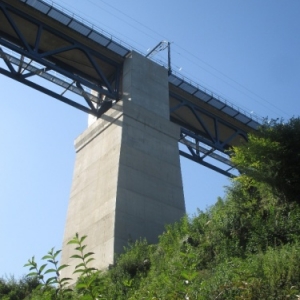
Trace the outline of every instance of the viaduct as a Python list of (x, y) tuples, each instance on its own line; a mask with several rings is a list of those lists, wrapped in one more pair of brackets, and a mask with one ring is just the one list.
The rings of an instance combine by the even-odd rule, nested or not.
[[(0, 73), (46, 94), (94, 117), (89, 126), (75, 141), (76, 158), (63, 242), (62, 263), (73, 264), (70, 258), (72, 249), (67, 243), (77, 231), (80, 235), (88, 235), (87, 242), (90, 250), (97, 254), (94, 267), (105, 268), (114, 261), (114, 253), (120, 253), (128, 241), (145, 237), (152, 244), (163, 231), (165, 224), (176, 222), (185, 214), (185, 209), (179, 157), (181, 155), (227, 176), (233, 176), (233, 168), (226, 152), (230, 147), (245, 141), (248, 132), (256, 129), (259, 124), (253, 117), (224, 101), (193, 82), (177, 75), (168, 67), (163, 66), (123, 44), (115, 41), (112, 37), (48, 1), (36, 0), (0, 0)], [(72, 269), (63, 276), (72, 277)]]

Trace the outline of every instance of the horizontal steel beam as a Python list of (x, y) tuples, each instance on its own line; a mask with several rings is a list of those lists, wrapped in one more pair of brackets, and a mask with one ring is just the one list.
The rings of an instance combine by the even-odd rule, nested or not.
[[(52, 20), (46, 22), (40, 12), (29, 14), (25, 12), (19, 7), (17, 8), (3, 1), (0, 1), (0, 15), (1, 19), (0, 28), (0, 44), (2, 47), (1, 57), (8, 68), (10, 72), (9, 77), (24, 83), (53, 96), (52, 91), (46, 92), (47, 89), (39, 85), (38, 81), (32, 83), (37, 75), (51, 81), (52, 79), (57, 80), (58, 85), (64, 87), (63, 93), (69, 91), (81, 96), (87, 102), (90, 112), (98, 116), (97, 110), (101, 107), (104, 98), (109, 98), (109, 101), (120, 99), (120, 75), (124, 58), (115, 60), (100, 51), (95, 51), (91, 44), (78, 41), (80, 38), (77, 32), (78, 39), (70, 35), (68, 31), (64, 30), (64, 25), (60, 31), (54, 26), (48, 25), (54, 21)], [(79, 103), (77, 106), (72, 98), (61, 97), (57, 93), (55, 98), (71, 105), (85, 111), (87, 109)], [(96, 91), (100, 97), (91, 96), (85, 90)], [(4, 48), (12, 51), (15, 55), (4, 55)], [(64, 77), (68, 80), (59, 80), (53, 77)], [(13, 64), (18, 65), (19, 70), (13, 69)], [(31, 82), (26, 81), (24, 77), (31, 77)], [(18, 5), (28, 7), (18, 0)], [(50, 73), (56, 72), (60, 76), (54, 76)], [(7, 64), (7, 57), (10, 56), (11, 61)], [(28, 60), (25, 64), (21, 62), (24, 58)], [(7, 73), (2, 70), (2, 74), (9, 74)], [(40, 68), (34, 67), (40, 64)], [(26, 75), (20, 74), (25, 71)]]

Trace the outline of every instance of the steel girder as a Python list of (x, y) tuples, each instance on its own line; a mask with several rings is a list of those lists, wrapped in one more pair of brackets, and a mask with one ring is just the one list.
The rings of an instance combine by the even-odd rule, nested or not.
[[(180, 142), (182, 146), (180, 150), (180, 155), (203, 165), (228, 177), (235, 177), (237, 173), (233, 165), (230, 160), (230, 148), (235, 145), (247, 140), (247, 133), (240, 129), (240, 128), (197, 105), (174, 93), (170, 92), (170, 96), (177, 99), (179, 104), (170, 108), (171, 120), (181, 126)], [(188, 125), (190, 123), (175, 116), (177, 111), (180, 117), (180, 110), (184, 109), (190, 112), (189, 117), (193, 116), (193, 125)], [(237, 144), (237, 139), (239, 140)]]
[(184, 129), (185, 128), (181, 128), (180, 138), (179, 142), (184, 146), (186, 146), (179, 150), (180, 155), (184, 157), (200, 164), (228, 177), (234, 177), (236, 176), (234, 167), (227, 155), (218, 151), (213, 147), (209, 147), (204, 143), (202, 141), (201, 136), (199, 140), (199, 135), (194, 134), (194, 133)]
[[(0, 58), (6, 68), (0, 66), (0, 73), (9, 77), (94, 116), (98, 117), (112, 106), (112, 102), (121, 98), (120, 83), (123, 63), (130, 50), (112, 41), (90, 28), (88, 34), (81, 35), (79, 30), (70, 32), (70, 23), (66, 26), (50, 26), (51, 21), (47, 15), (36, 17), (40, 12), (27, 13), (34, 8), (29, 6), (24, 10), (19, 8), (24, 4), (18, 4), (28, 1), (0, 0)], [(197, 89), (175, 77), (178, 82), (169, 81), (175, 84), (175, 89), (181, 89), (179, 93), (175, 92), (170, 88), (170, 119), (181, 126), (181, 134), (179, 142), (181, 143), (180, 155), (185, 157), (229, 177), (235, 176), (234, 169), (230, 161), (228, 149), (241, 142), (236, 143), (237, 139), (247, 140), (246, 132), (240, 129), (239, 125), (234, 125), (238, 118), (233, 123), (228, 121), (220, 115), (211, 111), (212, 106), (207, 110), (201, 104), (197, 105), (200, 98), (193, 95)], [(39, 77), (62, 88), (62, 93), (46, 87), (40, 82)], [(99, 40), (95, 50), (91, 45), (92, 38), (88, 38), (92, 33)], [(74, 95), (80, 95), (80, 101), (74, 101)], [(74, 64), (67, 61), (75, 55)], [(185, 97), (184, 93), (190, 91), (189, 97)], [(29, 31), (23, 30), (27, 26), (31, 27)], [(51, 47), (44, 47), (49, 43)], [(194, 100), (188, 101), (191, 96)], [(204, 100), (209, 105), (210, 101)], [(171, 98), (176, 99), (173, 103)], [(102, 44), (104, 39), (106, 45)], [(81, 26), (86, 26), (77, 22)]]
[[(120, 76), (122, 65), (122, 58), (117, 62), (96, 51), (64, 33), (59, 31), (43, 22), (6, 3), (0, 1), (0, 14), (2, 26), (0, 24), (0, 57), (4, 63), (3, 67), (0, 66), (0, 73), (31, 87), (83, 111), (98, 117), (102, 113), (110, 106), (113, 100), (116, 101), (120, 99)], [(82, 67), (82, 70), (64, 62), (66, 55), (72, 56), (73, 54), (81, 56), (87, 66)], [(62, 92), (54, 89), (46, 88), (37, 78), (38, 77), (45, 79), (63, 88)], [(53, 39), (62, 43), (45, 50), (44, 44), (47, 42), (51, 43)], [(26, 32), (22, 26), (23, 22), (36, 30), (30, 30), (30, 35)], [(80, 96), (80, 100), (75, 101), (73, 97), (74, 93)], [(102, 65), (107, 67), (110, 71), (105, 73), (102, 69)], [(81, 71), (88, 67), (89, 73)], [(47, 34), (49, 42), (45, 37)]]

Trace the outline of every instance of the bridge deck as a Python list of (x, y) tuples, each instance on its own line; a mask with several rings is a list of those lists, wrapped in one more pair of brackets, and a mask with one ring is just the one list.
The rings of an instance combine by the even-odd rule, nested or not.
[[(0, 56), (4, 63), (4, 67), (0, 67), (1, 73), (39, 90), (64, 102), (91, 114), (98, 116), (105, 111), (105, 104), (122, 99), (121, 83), (123, 62), (131, 52), (131, 48), (118, 42), (104, 32), (64, 11), (41, 0), (34, 1), (28, 0), (0, 0)], [(181, 154), (202, 164), (208, 164), (203, 160), (208, 156), (215, 159), (231, 168), (230, 161), (222, 154), (232, 146), (238, 145), (246, 140), (247, 133), (257, 128), (260, 124), (250, 116), (231, 106), (195, 84), (174, 74), (169, 74), (170, 120), (180, 125), (182, 129), (180, 142), (186, 146), (186, 153), (181, 150)], [(54, 92), (33, 81), (37, 77), (41, 77), (63, 88), (63, 92)], [(65, 95), (66, 91), (79, 95), (83, 98), (77, 103), (70, 95), (68, 99)], [(229, 176), (232, 174), (227, 170), (217, 167), (217, 171)], [(91, 91), (97, 91), (97, 96)], [(207, 165), (214, 168), (212, 164)]]

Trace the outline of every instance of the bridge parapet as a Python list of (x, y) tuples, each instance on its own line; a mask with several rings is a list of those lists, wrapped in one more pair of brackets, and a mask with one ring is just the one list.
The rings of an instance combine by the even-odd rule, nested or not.
[[(104, 31), (51, 1), (39, 0), (0, 0), (0, 57), (3, 63), (0, 67), (0, 73), (5, 75), (98, 118), (124, 96), (122, 88), (122, 74), (125, 60), (132, 52), (132, 47), (121, 41), (114, 38)], [(256, 130), (260, 123), (259, 118), (242, 110), (189, 79), (173, 72), (168, 76), (169, 90), (170, 119), (181, 126), (181, 136), (179, 141), (184, 145), (186, 151), (180, 150), (180, 154), (228, 176), (234, 175), (230, 172), (232, 167), (226, 151), (232, 146), (237, 145), (246, 140), (247, 132)], [(209, 158), (225, 164), (224, 168), (215, 167), (214, 163), (208, 163), (204, 160)]]

